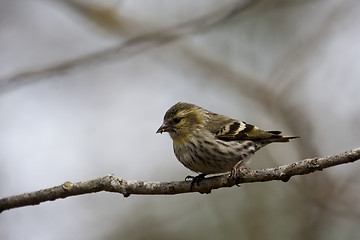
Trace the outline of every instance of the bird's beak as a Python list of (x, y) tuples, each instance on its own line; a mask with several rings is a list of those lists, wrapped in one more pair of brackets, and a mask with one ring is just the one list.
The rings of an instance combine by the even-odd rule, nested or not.
[(172, 128), (173, 127), (169, 126), (165, 121), (156, 132), (156, 133), (160, 133), (162, 134), (164, 132), (168, 132), (172, 130)]

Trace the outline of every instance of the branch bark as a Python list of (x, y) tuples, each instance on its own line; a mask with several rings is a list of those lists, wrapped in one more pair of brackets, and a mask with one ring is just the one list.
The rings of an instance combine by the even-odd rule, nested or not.
[(155, 182), (143, 181), (128, 181), (111, 174), (103, 177), (84, 182), (80, 182), (76, 183), (66, 182), (62, 185), (33, 192), (10, 197), (0, 198), (0, 212), (14, 208), (39, 204), (46, 201), (51, 201), (62, 198), (79, 195), (103, 191), (121, 193), (125, 198), (132, 194), (147, 195), (170, 195), (193, 192), (205, 193), (209, 193), (214, 189), (229, 187), (243, 183), (262, 182), (277, 180), (286, 182), (293, 176), (307, 174), (337, 165), (353, 162), (360, 159), (360, 147), (340, 154), (321, 158), (315, 158), (307, 159), (278, 167), (259, 170), (251, 170), (247, 168), (240, 169), (237, 178), (229, 178), (229, 174), (211, 177), (203, 179), (192, 187), (190, 181)]

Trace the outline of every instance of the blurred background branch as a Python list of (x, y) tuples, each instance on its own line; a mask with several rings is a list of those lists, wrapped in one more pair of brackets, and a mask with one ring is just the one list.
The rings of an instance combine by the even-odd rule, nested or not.
[[(149, 32), (145, 30), (145, 32), (130, 38), (112, 47), (59, 63), (43, 68), (22, 72), (0, 80), (0, 93), (25, 84), (66, 72), (76, 68), (87, 66), (91, 66), (91, 64), (104, 64), (107, 60), (114, 59), (118, 61), (122, 59), (127, 59), (136, 54), (142, 53), (152, 48), (160, 46), (176, 40), (189, 34), (208, 29), (224, 22), (248, 9), (261, 1), (259, 0), (250, 0), (246, 2), (239, 1), (211, 12), (204, 15), (162, 30), (153, 30)], [(82, 4), (74, 0), (62, 0), (75, 10), (80, 13), (90, 21), (114, 34), (119, 34), (118, 30), (123, 28), (122, 20), (118, 19), (113, 10), (99, 5), (95, 7), (87, 4)], [(123, 37), (123, 30), (120, 35)]]

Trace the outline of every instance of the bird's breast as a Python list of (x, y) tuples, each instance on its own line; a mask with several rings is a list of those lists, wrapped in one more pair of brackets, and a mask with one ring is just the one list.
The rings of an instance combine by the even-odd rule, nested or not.
[(246, 161), (255, 153), (255, 144), (251, 141), (234, 141), (228, 142), (216, 139), (202, 138), (195, 138), (181, 145), (174, 143), (174, 152), (177, 158), (184, 166), (193, 171), (200, 173), (209, 174), (229, 172), (235, 164), (241, 160)]

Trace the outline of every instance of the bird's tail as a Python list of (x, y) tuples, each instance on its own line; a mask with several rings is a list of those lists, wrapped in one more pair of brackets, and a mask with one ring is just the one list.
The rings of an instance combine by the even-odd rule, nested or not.
[(272, 136), (269, 138), (270, 142), (290, 142), (288, 141), (292, 139), (301, 138), (298, 136), (282, 136), (280, 131), (266, 131), (274, 136)]

